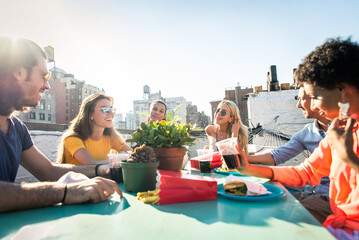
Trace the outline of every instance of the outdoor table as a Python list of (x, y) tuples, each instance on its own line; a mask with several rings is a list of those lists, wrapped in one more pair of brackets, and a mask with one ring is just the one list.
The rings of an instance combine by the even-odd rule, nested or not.
[[(136, 199), (136, 195), (125, 192), (122, 199), (116, 194), (108, 201), (96, 204), (66, 205), (58, 205), (51, 207), (5, 213), (0, 214), (0, 238), (9, 239), (92, 239), (192, 239), (216, 239), (308, 239), (335, 239), (332, 235), (314, 219), (308, 211), (287, 191), (284, 196), (270, 200), (255, 202), (233, 200), (220, 196), (215, 200), (184, 203), (161, 205), (145, 204)], [(212, 173), (203, 175), (214, 177), (218, 182), (223, 182), (225, 176)], [(246, 180), (262, 181), (264, 180), (248, 176)], [(277, 186), (283, 187), (279, 182), (269, 182)], [(192, 171), (192, 174), (199, 174), (198, 172)], [(119, 184), (119, 186), (123, 189), (123, 184)]]

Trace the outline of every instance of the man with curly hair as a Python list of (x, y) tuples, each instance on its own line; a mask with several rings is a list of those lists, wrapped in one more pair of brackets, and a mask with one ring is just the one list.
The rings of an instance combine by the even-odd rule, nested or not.
[[(330, 176), (330, 189), (329, 193), (330, 205), (333, 213), (326, 218), (323, 224), (333, 235), (340, 239), (359, 239), (359, 133), (358, 129), (359, 99), (359, 44), (350, 40), (331, 39), (311, 52), (298, 67), (295, 76), (297, 82), (302, 85), (307, 93), (312, 99), (312, 109), (318, 111), (320, 115), (333, 120), (327, 132), (327, 136), (320, 142), (319, 146), (308, 159), (298, 166), (274, 167), (257, 166), (248, 164), (245, 154), (241, 153), (244, 162), (239, 171), (244, 174), (268, 178), (279, 181), (286, 185), (294, 187), (303, 187), (307, 182), (311, 185), (317, 185), (322, 177)], [(341, 115), (342, 119), (338, 118), (339, 114), (338, 103), (343, 106), (347, 105), (349, 111), (345, 110)], [(319, 209), (307, 209), (315, 216), (323, 216)]]

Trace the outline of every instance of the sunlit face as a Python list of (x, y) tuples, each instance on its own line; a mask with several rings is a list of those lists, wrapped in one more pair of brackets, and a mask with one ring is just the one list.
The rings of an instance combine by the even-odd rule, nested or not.
[(166, 116), (166, 109), (165, 105), (164, 105), (160, 103), (154, 103), (156, 104), (151, 104), (148, 114), (149, 116), (149, 122), (152, 122), (164, 120)]
[(48, 73), (46, 62), (44, 58), (40, 58), (38, 64), (32, 67), (29, 70), (23, 69), (25, 79), (19, 84), (22, 89), (22, 96), (20, 102), (22, 106), (27, 106), (32, 107), (37, 106), (41, 98), (41, 96), (45, 91), (50, 89), (50, 86), (48, 82), (49, 78), (49, 71)]
[(220, 103), (217, 108), (214, 115), (215, 120), (215, 124), (221, 125), (226, 124), (228, 124), (232, 122), (234, 118), (231, 115), (230, 109), (228, 105), (221, 103)]
[(318, 118), (319, 116), (318, 112), (315, 112), (311, 110), (311, 99), (306, 92), (305, 92), (303, 87), (301, 87), (298, 91), (298, 97), (297, 108), (301, 109), (305, 117), (305, 118), (309, 119), (310, 118)]
[(102, 108), (105, 107), (113, 108), (112, 107), (112, 105), (110, 101), (106, 99), (100, 99), (95, 105), (94, 111), (91, 115), (90, 117), (92, 121), (94, 129), (95, 127), (106, 128), (110, 128), (112, 127), (112, 123), (114, 116), (114, 112), (112, 111), (109, 112), (109, 114), (105, 114), (105, 113)]
[(327, 119), (332, 120), (337, 117), (338, 117), (339, 111), (338, 104), (341, 100), (340, 93), (339, 89), (330, 90), (313, 86), (313, 85), (306, 83), (304, 85), (304, 89), (305, 91), (312, 100), (311, 106), (311, 110), (313, 111), (317, 111), (318, 112), (320, 116), (327, 118)]

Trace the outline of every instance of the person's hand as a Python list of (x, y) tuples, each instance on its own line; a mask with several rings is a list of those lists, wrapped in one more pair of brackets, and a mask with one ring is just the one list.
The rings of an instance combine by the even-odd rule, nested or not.
[(233, 134), (237, 134), (233, 137), (237, 137), (238, 135), (238, 134), (240, 127), (240, 119), (236, 119), (232, 124), (232, 130), (231, 128), (232, 132), (232, 136)]
[(239, 172), (240, 171), (243, 171), (247, 169), (249, 165), (246, 154), (243, 151), (237, 144), (236, 147), (236, 148), (239, 153), (240, 159), (240, 165), (242, 165), (238, 167)]
[(328, 137), (335, 150), (338, 157), (350, 165), (350, 163), (359, 164), (352, 161), (355, 159), (355, 154), (353, 150), (353, 127), (356, 121), (357, 115), (353, 115), (352, 117), (348, 118), (345, 127), (339, 126), (340, 122), (338, 118), (334, 119), (332, 123), (328, 129), (327, 134)]
[(73, 204), (88, 203), (86, 202), (92, 203), (96, 203), (107, 200), (115, 191), (121, 196), (123, 196), (122, 192), (115, 181), (114, 181), (100, 177), (95, 178), (84, 181), (73, 183), (67, 184), (67, 191), (65, 199), (63, 203), (66, 204)]
[(97, 170), (98, 175), (101, 176), (108, 176), (110, 174), (110, 170), (111, 164), (105, 165), (107, 164), (102, 164), (104, 165), (100, 165)]

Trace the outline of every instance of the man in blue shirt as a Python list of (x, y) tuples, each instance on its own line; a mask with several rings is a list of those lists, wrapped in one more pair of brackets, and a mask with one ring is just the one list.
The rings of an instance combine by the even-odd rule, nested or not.
[[(0, 212), (53, 205), (58, 203), (69, 204), (88, 202), (98, 202), (106, 200), (115, 191), (122, 195), (121, 191), (114, 181), (99, 177), (78, 183), (65, 184), (51, 181), (57, 181), (61, 176), (70, 171), (76, 171), (91, 177), (98, 175), (105, 175), (109, 169), (105, 166), (77, 166), (66, 164), (54, 164), (50, 161), (34, 146), (28, 130), (22, 122), (11, 114), (15, 111), (20, 111), (28, 107), (35, 107), (41, 99), (41, 94), (50, 89), (48, 82), (51, 75), (47, 70), (46, 59), (46, 53), (35, 43), (26, 39), (20, 39), (14, 40), (7, 37), (0, 37), (0, 193)], [(20, 164), (41, 181), (50, 181), (48, 182), (13, 184)]]
[(260, 154), (252, 155), (247, 156), (249, 163), (254, 163), (268, 165), (278, 165), (283, 163), (294, 157), (299, 154), (305, 150), (308, 150), (311, 154), (318, 146), (320, 141), (325, 137), (325, 133), (328, 127), (330, 120), (327, 119), (321, 116), (316, 112), (312, 111), (310, 107), (311, 105), (311, 100), (302, 87), (298, 91), (298, 99), (297, 108), (301, 109), (306, 119), (310, 119), (311, 118), (316, 120), (312, 123), (307, 125), (301, 130), (292, 136), (289, 142), (282, 146), (269, 152), (264, 153)]
[[(311, 111), (311, 100), (302, 86), (298, 91), (298, 99), (297, 108), (301, 109), (306, 119), (312, 118), (316, 120), (312, 123), (307, 125), (301, 130), (292, 136), (289, 142), (284, 145), (269, 152), (253, 155), (248, 155), (247, 158), (249, 163), (269, 165), (278, 165), (283, 163), (294, 157), (305, 150), (308, 150), (311, 154), (318, 147), (319, 143), (325, 136), (330, 120), (329, 120), (322, 116), (316, 111)], [(329, 201), (329, 183), (330, 181), (328, 177), (323, 177), (320, 184), (314, 187), (307, 186), (303, 189), (300, 189), (306, 191), (292, 193), (300, 201), (302, 205), (308, 209), (316, 208), (317, 209), (327, 213), (328, 216), (331, 212)]]

